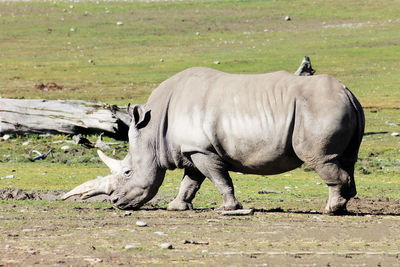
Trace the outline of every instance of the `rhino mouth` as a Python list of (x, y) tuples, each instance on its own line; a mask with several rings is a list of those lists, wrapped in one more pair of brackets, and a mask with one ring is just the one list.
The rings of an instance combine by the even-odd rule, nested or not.
[(142, 205), (127, 203), (118, 203), (114, 204), (115, 207), (121, 210), (139, 210), (139, 209)]
[(139, 210), (140, 206), (133, 206), (129, 204), (124, 204), (120, 205), (115, 205), (115, 207), (121, 210)]
[(131, 200), (124, 197), (119, 198), (117, 197), (111, 197), (111, 201), (114, 206), (115, 207), (121, 210), (138, 210), (143, 204)]

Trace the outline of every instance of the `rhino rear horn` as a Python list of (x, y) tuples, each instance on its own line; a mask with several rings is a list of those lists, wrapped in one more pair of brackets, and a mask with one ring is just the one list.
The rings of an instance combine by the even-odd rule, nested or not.
[(86, 199), (97, 195), (104, 194), (109, 195), (115, 190), (116, 186), (116, 179), (114, 175), (109, 175), (107, 176), (88, 181), (76, 187), (62, 196), (61, 199), (64, 200), (76, 195), (80, 196), (81, 199)]
[(120, 171), (121, 169), (121, 161), (119, 160), (114, 159), (110, 157), (109, 157), (100, 150), (97, 150), (97, 152), (100, 158), (107, 166), (111, 171), (112, 173), (116, 173)]

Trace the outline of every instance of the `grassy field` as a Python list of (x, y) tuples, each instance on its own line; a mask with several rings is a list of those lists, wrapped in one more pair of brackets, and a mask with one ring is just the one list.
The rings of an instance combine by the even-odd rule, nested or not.
[[(79, 3), (59, 2), (0, 3), (1, 12), (0, 53), (0, 87), (2, 97), (69, 98), (125, 104), (130, 101), (144, 103), (151, 90), (160, 82), (177, 72), (192, 66), (207, 66), (230, 72), (241, 73), (260, 73), (284, 69), (294, 72), (304, 54), (311, 57), (318, 72), (334, 75), (348, 85), (360, 99), (364, 106), (400, 107), (400, 94), (398, 88), (400, 77), (398, 73), (400, 52), (398, 45), (400, 38), (398, 34), (400, 6), (398, 1), (370, 1), (360, 2), (354, 1), (238, 1), (195, 1), (142, 3), (138, 2), (97, 3), (83, 1)], [(41, 92), (33, 88), (36, 83), (53, 81), (66, 87), (77, 89), (49, 92)], [(283, 20), (286, 15), (292, 17), (291, 21)], [(221, 65), (214, 65), (214, 61), (220, 61)], [(118, 27), (117, 22), (124, 23)]]
[[(400, 214), (400, 137), (391, 136), (392, 132), (400, 132), (400, 34), (400, 0), (361, 1), (244, 1), (185, 1), (76, 2), (64, 1), (0, 2), (0, 97), (15, 98), (80, 99), (122, 105), (129, 103), (144, 103), (151, 92), (160, 82), (189, 66), (206, 66), (233, 73), (263, 73), (282, 69), (295, 72), (304, 54), (310, 56), (317, 74), (331, 74), (346, 84), (355, 94), (366, 110), (366, 134), (363, 141), (356, 170), (358, 197), (350, 207), (353, 212), (371, 216)], [(62, 136), (43, 137), (30, 135), (14, 136), (6, 141), (0, 141), (0, 188), (18, 188), (28, 190), (67, 190), (85, 181), (108, 172), (98, 159), (95, 150), (69, 144), (73, 148), (66, 153), (59, 148), (71, 137)], [(315, 211), (321, 211), (327, 196), (327, 188), (313, 171), (304, 166), (289, 173), (267, 177), (232, 174), (238, 198), (246, 207), (279, 211), (283, 211), (284, 215), (259, 215), (249, 221), (249, 227), (255, 227), (263, 219), (275, 226), (292, 221), (310, 222)], [(32, 211), (51, 210), (55, 216), (40, 215), (43, 221), (54, 219), (69, 230), (80, 223), (72, 218), (79, 216), (101, 219), (108, 214), (109, 205), (96, 203), (80, 204), (51, 202), (11, 201), (0, 202), (2, 207), (0, 217), (0, 243), (15, 246), (18, 241), (36, 245), (23, 237), (23, 229), (33, 227), (31, 222), (18, 222), (23, 218), (34, 218), (18, 211), (23, 208)], [(177, 170), (168, 173), (157, 198), (146, 208), (164, 208), (176, 194), (183, 171)], [(191, 221), (187, 218), (220, 218), (210, 212), (165, 215), (154, 211), (135, 216), (146, 216), (158, 222), (164, 215), (168, 223), (182, 225)], [(208, 209), (218, 206), (221, 200), (213, 185), (206, 181), (194, 202), (195, 207)], [(141, 259), (136, 263), (160, 264), (167, 262), (185, 263), (183, 249), (173, 256), (157, 250), (155, 263)], [(298, 238), (284, 248), (270, 240), (279, 251), (308, 250), (308, 246), (298, 244), (304, 237)], [(44, 152), (54, 148), (54, 154), (43, 162), (31, 162), (33, 148)], [(346, 224), (350, 221), (374, 229), (365, 217), (334, 219), (337, 224)], [(390, 243), (395, 235), (386, 234), (372, 246), (377, 250), (387, 250), (386, 242)], [(186, 262), (197, 263), (203, 258), (210, 264), (218, 262), (215, 257), (198, 253)], [(64, 87), (45, 91), (35, 88), (35, 84), (54, 82)], [(111, 246), (122, 246), (117, 239), (102, 240), (101, 250), (105, 251)], [(126, 143), (112, 146), (117, 158), (122, 158), (126, 152)], [(23, 253), (24, 249), (8, 251), (0, 247), (7, 260)], [(351, 249), (363, 250), (365, 243), (349, 244), (338, 247), (343, 251)], [(234, 251), (254, 251), (248, 247), (236, 247), (233, 236), (227, 242)], [(116, 210), (117, 215), (107, 223), (118, 226), (125, 223)], [(120, 255), (121, 251), (110, 249), (105, 263), (112, 262), (113, 255)], [(330, 251), (332, 238), (327, 236), (321, 247)], [(384, 217), (376, 220), (390, 221), (390, 225), (398, 223), (397, 217)], [(139, 250), (145, 255), (154, 252), (148, 244)], [(79, 215), (75, 205), (82, 205), (89, 215)], [(284, 212), (311, 213), (305, 219)], [(224, 250), (222, 243), (208, 249), (216, 252)], [(64, 214), (70, 221), (63, 224), (57, 220)], [(83, 255), (79, 260), (65, 263), (83, 265)], [(326, 229), (333, 222), (328, 219), (321, 229)], [(10, 231), (18, 232), (20, 237), (7, 236)], [(83, 235), (83, 231), (73, 232), (72, 237)], [(191, 229), (193, 236), (205, 234)], [(222, 229), (226, 222), (222, 219), (218, 229)], [(118, 230), (108, 226), (108, 233)], [(259, 194), (263, 190), (277, 193)], [(77, 250), (65, 248), (71, 254)], [(284, 20), (285, 16), (291, 16), (291, 21)], [(54, 235), (65, 235), (53, 230)], [(88, 136), (93, 142), (97, 136)], [(126, 259), (125, 264), (136, 262)], [(317, 259), (316, 263), (328, 263)], [(182, 223), (173, 218), (182, 218)], [(295, 228), (301, 228), (301, 222)], [(322, 248), (317, 246), (312, 251)]]

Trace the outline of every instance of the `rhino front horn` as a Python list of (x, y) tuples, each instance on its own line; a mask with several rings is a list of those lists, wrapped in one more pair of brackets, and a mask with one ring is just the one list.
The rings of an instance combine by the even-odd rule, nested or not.
[(109, 175), (107, 176), (88, 181), (76, 187), (67, 193), (62, 196), (61, 199), (64, 200), (72, 196), (78, 195), (82, 199), (86, 199), (96, 195), (105, 194), (109, 195), (115, 190), (116, 184), (116, 180), (114, 175)]

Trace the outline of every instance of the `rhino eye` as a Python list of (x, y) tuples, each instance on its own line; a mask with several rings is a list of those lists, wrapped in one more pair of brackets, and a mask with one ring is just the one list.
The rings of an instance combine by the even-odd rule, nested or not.
[(124, 174), (126, 176), (130, 176), (132, 172), (132, 170), (128, 170), (130, 169), (126, 170), (125, 169)]

